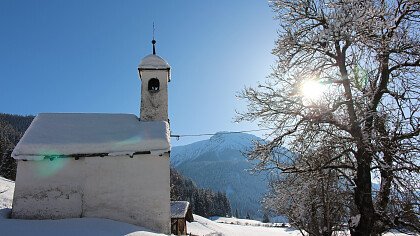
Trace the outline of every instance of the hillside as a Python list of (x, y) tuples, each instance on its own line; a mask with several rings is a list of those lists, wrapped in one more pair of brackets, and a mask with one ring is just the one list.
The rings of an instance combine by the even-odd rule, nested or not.
[(261, 139), (253, 135), (240, 133), (229, 134), (220, 132), (210, 138), (210, 139), (183, 146), (173, 147), (171, 153), (171, 165), (184, 175), (190, 178), (200, 187), (205, 188), (209, 188), (215, 191), (225, 192), (228, 197), (232, 207), (232, 213), (238, 212), (240, 217), (245, 217), (248, 213), (253, 218), (261, 218), (262, 214), (260, 204), (261, 199), (267, 188), (267, 177), (263, 174), (254, 175), (247, 171), (253, 167), (252, 163), (245, 158), (244, 153), (252, 148), (253, 142)]
[(32, 116), (25, 116), (15, 115), (0, 113), (0, 175), (8, 179), (14, 180), (16, 171), (16, 163), (10, 156), (10, 154), (13, 149), (31, 123), (34, 117)]
[(176, 169), (171, 168), (170, 172), (170, 176), (171, 190), (170, 192), (171, 200), (176, 201), (189, 201), (191, 205), (194, 214), (199, 214), (206, 217), (213, 216), (225, 216), (231, 214), (231, 207), (225, 193), (217, 192), (208, 189), (198, 188), (194, 182), (190, 179), (185, 177), (175, 170)]

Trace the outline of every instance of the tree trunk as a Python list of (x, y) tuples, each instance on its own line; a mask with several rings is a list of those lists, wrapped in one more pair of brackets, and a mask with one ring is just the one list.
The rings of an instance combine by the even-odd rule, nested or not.
[(346, 49), (341, 50), (339, 42), (336, 42), (337, 62), (341, 76), (343, 80), (344, 95), (347, 101), (347, 109), (349, 117), (349, 124), (351, 128), (352, 135), (355, 139), (357, 143), (357, 152), (355, 156), (357, 163), (356, 178), (355, 182), (356, 186), (354, 196), (356, 205), (360, 215), (359, 223), (351, 230), (351, 236), (367, 236), (371, 235), (375, 221), (374, 216), (374, 208), (372, 198), (370, 165), (372, 161), (372, 155), (366, 150), (364, 142), (367, 142), (363, 138), (362, 130), (357, 121), (358, 121), (351, 89), (351, 84), (349, 79), (345, 61), (346, 55)]
[(372, 199), (371, 180), (370, 164), (372, 160), (371, 155), (362, 148), (358, 150), (356, 155), (357, 161), (357, 176), (355, 181), (356, 185), (355, 192), (355, 203), (358, 209), (360, 215), (360, 219), (358, 224), (351, 231), (351, 236), (368, 236), (372, 234), (373, 226), (375, 221), (374, 216), (374, 208)]

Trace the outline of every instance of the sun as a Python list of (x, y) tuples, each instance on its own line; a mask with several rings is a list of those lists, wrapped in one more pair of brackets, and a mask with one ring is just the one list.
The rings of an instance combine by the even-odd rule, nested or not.
[(318, 81), (312, 80), (308, 80), (304, 82), (303, 83), (300, 88), (300, 92), (304, 100), (312, 102), (316, 102), (317, 101), (321, 98), (324, 92), (324, 86)]

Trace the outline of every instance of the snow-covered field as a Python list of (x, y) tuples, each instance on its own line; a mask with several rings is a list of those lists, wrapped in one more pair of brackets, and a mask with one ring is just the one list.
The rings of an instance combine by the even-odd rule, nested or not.
[[(289, 227), (282, 228), (278, 227), (274, 227), (256, 226), (259, 225), (263, 225), (263, 223), (254, 220), (250, 220), (231, 218), (227, 218), (221, 217), (214, 221), (205, 218), (197, 215), (194, 215), (195, 222), (187, 223), (187, 230), (193, 234), (203, 236), (215, 235), (238, 236), (274, 236), (272, 235), (282, 236), (301, 235), (298, 230), (293, 229)], [(219, 223), (221, 222), (227, 222), (225, 223)]]
[(287, 223), (263, 223), (260, 221), (248, 219), (240, 219), (232, 217), (211, 217), (210, 219), (213, 221), (220, 223), (231, 224), (247, 226), (253, 226), (272, 227), (289, 227), (291, 226)]
[[(35, 235), (41, 235), (46, 236), (50, 235), (71, 236), (76, 235), (80, 236), (89, 235), (110, 235), (151, 236), (161, 236), (164, 234), (155, 233), (145, 228), (112, 220), (92, 218), (81, 218), (57, 220), (26, 220), (8, 219), (11, 209), (14, 187), (14, 182), (0, 177), (0, 235), (16, 236)], [(210, 220), (200, 216), (194, 215), (195, 222), (187, 223), (187, 230), (194, 235), (203, 236), (283, 236), (300, 235), (299, 231), (289, 227), (265, 227), (270, 224), (264, 224), (258, 221), (232, 218), (220, 217)], [(406, 234), (389, 232), (386, 236), (402, 236)]]
[[(272, 227), (283, 225), (278, 223), (263, 223), (259, 221), (253, 220), (242, 219), (221, 217), (215, 217), (210, 220), (200, 216), (194, 214), (194, 220), (197, 222), (188, 223), (187, 227), (188, 231), (195, 235), (204, 236), (214, 236), (218, 235), (235, 236), (274, 236), (272, 235), (280, 236), (301, 235), (300, 231), (293, 228), (286, 224), (286, 227)], [(386, 233), (382, 236), (407, 236), (407, 234), (402, 233), (395, 231), (390, 232)], [(336, 234), (339, 236), (350, 236), (349, 232), (340, 232)], [(411, 234), (414, 235), (420, 235), (418, 234)]]

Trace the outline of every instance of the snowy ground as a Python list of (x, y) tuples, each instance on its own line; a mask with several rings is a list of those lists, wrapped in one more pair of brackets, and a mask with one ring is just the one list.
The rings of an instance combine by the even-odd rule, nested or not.
[[(290, 227), (291, 226), (283, 227), (268, 227), (275, 225), (282, 225), (280, 224), (272, 224), (268, 223), (266, 224), (259, 221), (242, 219), (220, 217), (214, 218), (211, 220), (205, 218), (194, 214), (194, 220), (197, 222), (188, 223), (187, 228), (188, 232), (190, 232), (194, 235), (205, 236), (223, 236), (221, 235), (230, 236), (274, 236), (272, 235), (281, 236), (295, 236), (301, 235), (299, 231)], [(407, 236), (407, 234), (402, 233), (395, 231), (390, 231), (382, 236)], [(340, 236), (345, 236), (350, 235), (349, 232), (341, 232), (337, 234)]]
[(261, 221), (246, 219), (240, 219), (232, 217), (211, 217), (210, 219), (213, 221), (220, 223), (231, 224), (247, 226), (254, 226), (273, 227), (289, 227), (291, 226), (287, 223), (262, 223)]
[(1, 177), (0, 178), (0, 209), (6, 208), (10, 208), (12, 204), (13, 195), (14, 187), (14, 182)]
[[(259, 225), (265, 225), (258, 221), (241, 219), (231, 218), (223, 218), (221, 217), (217, 219), (218, 222), (213, 221), (197, 215), (194, 215), (195, 222), (189, 223), (187, 225), (187, 230), (195, 235), (204, 236), (222, 235), (231, 236), (271, 236), (275, 235), (280, 236), (285, 236), (300, 235), (299, 231), (293, 229), (289, 227), (283, 228), (278, 227), (274, 227), (256, 226)], [(225, 223), (219, 223), (221, 222), (227, 222)]]
[[(69, 236), (78, 235), (82, 236), (87, 235), (101, 235), (105, 236), (118, 235), (141, 236), (163, 236), (163, 234), (159, 234), (138, 226), (133, 225), (106, 219), (88, 218), (82, 218), (58, 220), (24, 220), (8, 219), (10, 212), (13, 196), (14, 186), (14, 182), (0, 177), (0, 235), (16, 236), (19, 235), (41, 235), (45, 236), (52, 235)], [(290, 227), (267, 227), (271, 224), (265, 224), (258, 221), (232, 218), (220, 217), (214, 218), (210, 220), (200, 216), (194, 215), (195, 222), (187, 223), (187, 227), (188, 233), (200, 236), (271, 236), (275, 235), (280, 236), (289, 236), (300, 235), (300, 232)], [(387, 236), (402, 236), (407, 235), (396, 232), (391, 232), (384, 235)]]

